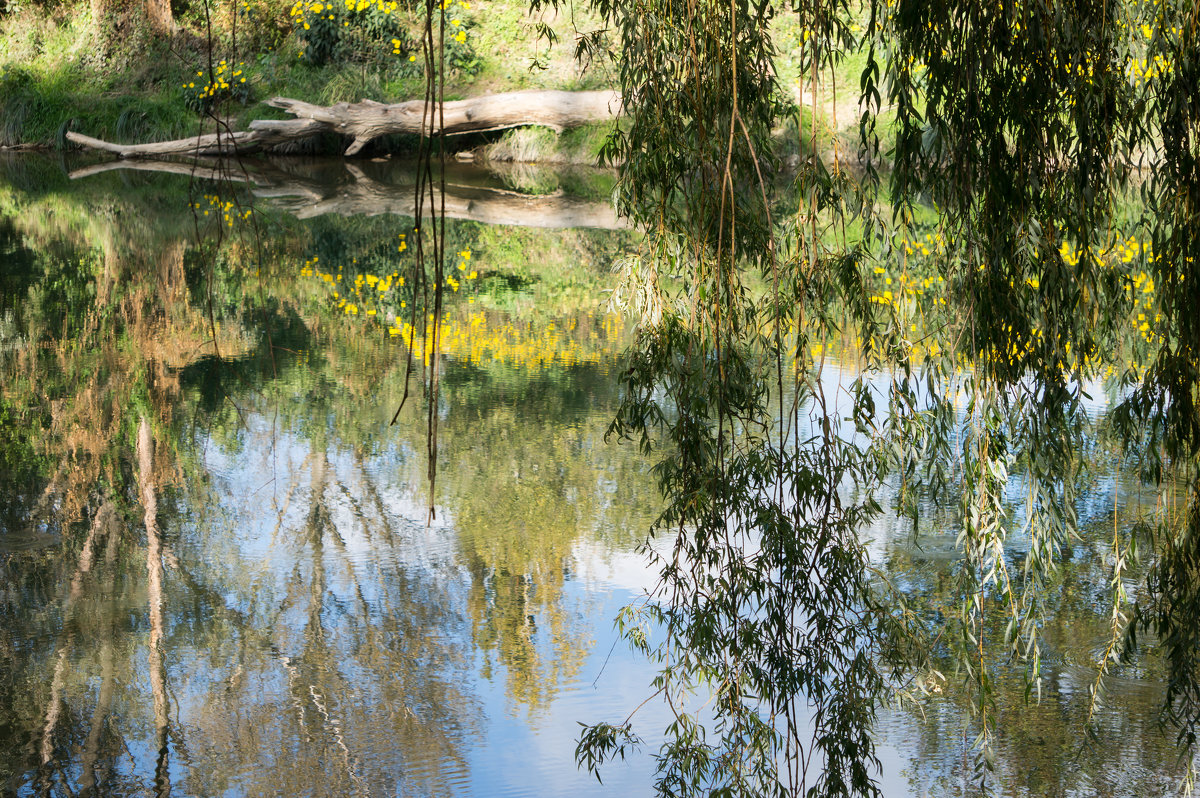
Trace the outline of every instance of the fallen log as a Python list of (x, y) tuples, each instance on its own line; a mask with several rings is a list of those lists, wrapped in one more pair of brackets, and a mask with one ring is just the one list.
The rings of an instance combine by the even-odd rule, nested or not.
[(179, 140), (132, 145), (112, 143), (70, 131), (66, 139), (89, 148), (114, 153), (123, 158), (158, 157), (168, 155), (203, 156), (246, 154), (329, 131), (353, 138), (344, 155), (355, 155), (376, 137), (392, 134), (434, 135), (442, 131), (448, 135), (491, 131), (534, 124), (559, 130), (613, 119), (621, 112), (620, 94), (612, 91), (589, 91), (577, 92), (536, 90), (504, 93), (426, 106), (423, 100), (386, 104), (364, 99), (359, 102), (322, 106), (277, 96), (266, 103), (297, 117), (290, 120), (253, 120), (246, 131), (220, 131)]

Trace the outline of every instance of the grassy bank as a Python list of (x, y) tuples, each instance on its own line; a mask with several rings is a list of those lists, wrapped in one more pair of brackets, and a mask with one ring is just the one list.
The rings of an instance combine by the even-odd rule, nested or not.
[[(134, 4), (107, 3), (125, 9), (93, 19), (93, 2), (46, 0), (39, 4), (0, 4), (0, 146), (64, 147), (67, 129), (121, 144), (180, 138), (214, 127), (214, 118), (238, 130), (255, 118), (279, 118), (282, 113), (263, 104), (272, 96), (285, 96), (325, 105), (368, 98), (384, 102), (409, 100), (424, 95), (424, 73), (419, 52), (420, 12), (386, 0), (339, 0), (334, 5), (312, 0), (223, 0), (207, 12), (201, 0), (175, 0), (175, 35), (155, 35)], [(610, 64), (596, 62), (584, 71), (573, 60), (575, 33), (600, 27), (600, 20), (582, 6), (565, 13), (530, 13), (527, 0), (446, 0), (447, 99), (528, 88), (578, 90), (613, 87), (618, 83)], [(557, 135), (542, 128), (454, 139), (454, 147), (491, 160), (594, 163), (610, 126), (594, 125)], [(779, 70), (785, 89), (804, 99), (792, 56), (799, 26), (785, 15), (777, 24), (781, 50)], [(799, 142), (812, 127), (812, 110), (807, 109), (779, 133), (786, 141)], [(296, 151), (337, 153), (344, 143), (331, 137), (298, 145)], [(372, 153), (412, 150), (416, 140), (396, 137), (374, 143)], [(818, 126), (826, 133), (829, 102), (822, 97)], [(548, 46), (547, 31), (558, 39), (557, 46)], [(785, 154), (803, 147), (785, 143)]]
[[(206, 18), (193, 5), (176, 14), (177, 33), (169, 38), (153, 35), (135, 13), (97, 23), (88, 3), (66, 2), (21, 8), (0, 14), (0, 146), (62, 147), (67, 128), (123, 144), (193, 135), (206, 116), (214, 116), (238, 129), (254, 118), (278, 118), (279, 112), (264, 105), (266, 98), (281, 95), (323, 104), (369, 98), (390, 103), (422, 96), (425, 82), (418, 54), (418, 14), (389, 4), (358, 2), (352, 10), (343, 4), (319, 30), (313, 8), (328, 12), (336, 7), (319, 3), (294, 4), (275, 0), (239, 0), (235, 8)], [(554, 15), (530, 16), (525, 3), (496, 0), (477, 6), (456, 0), (447, 5), (447, 99), (521, 88), (591, 89), (612, 85), (604, 70), (579, 71), (566, 47), (533, 46), (539, 24), (568, 38), (572, 20)], [(604, 131), (591, 131), (570, 143), (571, 161), (594, 157), (595, 146), (580, 147), (579, 141), (601, 140)], [(337, 142), (313, 142), (308, 149), (336, 149)], [(401, 140), (382, 142), (391, 151), (411, 145)], [(492, 142), (466, 141), (474, 147)]]

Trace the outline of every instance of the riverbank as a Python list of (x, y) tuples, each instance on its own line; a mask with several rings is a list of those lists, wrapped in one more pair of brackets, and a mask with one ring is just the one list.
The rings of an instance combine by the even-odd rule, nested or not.
[[(418, 13), (381, 0), (357, 0), (342, 7), (315, 2), (288, 3), (275, 0), (242, 0), (207, 17), (200, 3), (176, 2), (172, 34), (159, 34), (134, 10), (94, 14), (104, 1), (65, 0), (41, 6), (0, 7), (0, 149), (67, 149), (69, 130), (112, 142), (130, 144), (185, 138), (216, 127), (243, 131), (251, 120), (284, 117), (265, 102), (276, 95), (322, 105), (358, 101), (400, 102), (424, 96)], [(603, 26), (589, 9), (530, 14), (527, 0), (453, 1), (446, 4), (447, 101), (522, 89), (592, 90), (613, 88), (619, 82), (611, 64), (597, 57), (583, 70), (573, 57), (577, 36)], [(558, 133), (540, 127), (454, 137), (453, 153), (479, 161), (595, 164), (614, 123), (604, 121)], [(800, 36), (792, 19), (779, 20), (780, 84), (795, 96), (798, 116), (778, 132), (784, 157), (801, 151), (815, 112), (819, 129), (829, 133), (833, 120), (850, 121), (835, 98), (821, 97), (814, 106), (802, 87), (793, 57)], [(339, 136), (317, 136), (281, 148), (290, 154), (335, 154), (346, 148)], [(416, 151), (415, 136), (388, 136), (374, 141), (365, 155), (404, 155)], [(850, 57), (846, 74), (857, 68)]]

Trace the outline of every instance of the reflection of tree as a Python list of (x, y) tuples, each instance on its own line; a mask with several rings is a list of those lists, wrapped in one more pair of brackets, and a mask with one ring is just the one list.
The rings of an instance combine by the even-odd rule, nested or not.
[[(647, 528), (655, 491), (633, 452), (603, 445), (601, 436), (615, 399), (604, 368), (582, 367), (555, 376), (518, 372), (486, 402), (475, 404), (450, 388), (453, 410), (444, 422), (448, 444), (440, 498), (452, 514), (460, 555), (472, 577), (467, 602), (476, 644), (485, 654), (485, 677), (498, 665), (503, 666), (511, 698), (533, 711), (545, 708), (560, 686), (576, 674), (588, 654), (591, 629), (577, 620), (583, 615), (562, 592), (578, 544), (601, 537), (629, 542)], [(469, 383), (461, 383), (461, 392), (470, 395)]]
[[(306, 793), (318, 782), (330, 794), (431, 794), (449, 791), (449, 780), (466, 770), (462, 741), (475, 729), (473, 701), (463, 688), (464, 659), (455, 629), (460, 625), (439, 576), (401, 565), (405, 542), (392, 532), (402, 522), (380, 502), (349, 503), (346, 497), (363, 497), (362, 484), (370, 479), (358, 462), (317, 449), (278, 466), (289, 487), (268, 563), (224, 573), (209, 565), (215, 588), (203, 588), (204, 602), (214, 604), (231, 625), (229, 634), (197, 640), (177, 639), (174, 645), (213, 663), (210, 673), (187, 680), (179, 688), (201, 697), (191, 722), (203, 732), (192, 743), (190, 777), (199, 793), (235, 773), (247, 794)], [(225, 527), (212, 522), (182, 529), (181, 560), (204, 562), (203, 550), (227, 544), (255, 545), (253, 539), (239, 538), (243, 517)], [(216, 486), (222, 505), (233, 506), (239, 483)], [(247, 418), (257, 437), (273, 434), (256, 426), (263, 418), (254, 413)], [(367, 543), (373, 555), (365, 561), (356, 546)], [(364, 536), (357, 544), (347, 540), (351, 533)], [(222, 562), (237, 559), (232, 548)], [(227, 607), (246, 608), (234, 614)]]
[(163, 565), (162, 540), (158, 515), (158, 488), (154, 474), (154, 443), (148, 420), (142, 415), (138, 428), (137, 442), (138, 477), (147, 539), (147, 574), (148, 613), (150, 627), (148, 645), (149, 674), (153, 704), (156, 755), (155, 776), (155, 793), (161, 796), (170, 794), (168, 734), (169, 730), (168, 703), (162, 640), (164, 630)]
[[(370, 337), (314, 299), (313, 287), (293, 280), (294, 242), (266, 246), (265, 272), (285, 276), (246, 292), (236, 279), (240, 243), (205, 244), (203, 254), (225, 265), (210, 273), (184, 244), (182, 228), (114, 200), (92, 213), (41, 194), (22, 211), (25, 273), (17, 278), (24, 301), (14, 311), (17, 348), (0, 350), (2, 412), (16, 412), (35, 434), (0, 436), (4, 457), (20, 459), (21, 491), (0, 497), (5, 534), (35, 526), (37, 542), (61, 532), (61, 546), (0, 554), (8, 589), (0, 599), (0, 728), (38, 761), (0, 753), (0, 777), (20, 788), (34, 778), (49, 792), (121, 794), (157, 789), (184, 794), (310, 792), (317, 782), (343, 794), (448, 792), (466, 770), (465, 740), (476, 731), (478, 709), (469, 693), (470, 640), (505, 671), (515, 702), (542, 709), (583, 660), (589, 627), (574, 614), (563, 589), (575, 545), (588, 536), (644, 525), (630, 510), (646, 504), (651, 489), (632, 456), (602, 447), (597, 436), (613, 402), (605, 362), (527, 370), (506, 361), (476, 365), (447, 361), (447, 457), (440, 497), (455, 543), (441, 555), (415, 559), (410, 552), (425, 533), (405, 512), (425, 481), (380, 479), (400, 467), (423, 473), (419, 400), (390, 431), (386, 425), (404, 384), (398, 341)], [(209, 461), (214, 452), (255, 466), (233, 478)], [(585, 319), (570, 334), (590, 358), (597, 345)], [(379, 248), (393, 249), (394, 230), (380, 224)], [(208, 303), (211, 295), (218, 328), (214, 348)]]
[[(157, 794), (168, 793), (167, 760), (169, 727), (166, 674), (160, 642), (165, 631), (162, 549), (158, 523), (160, 489), (174, 480), (169, 446), (163, 458), (154, 458), (152, 427), (168, 427), (179, 389), (169, 364), (187, 350), (200, 351), (206, 337), (199, 314), (184, 302), (183, 247), (171, 240), (140, 250), (134, 246), (146, 236), (136, 220), (129, 230), (119, 206), (96, 209), (81, 227), (51, 209), (22, 218), (22, 240), (40, 245), (24, 263), (23, 290), (12, 309), (21, 344), (0, 361), (4, 374), (0, 402), (20, 413), (31, 428), (28, 447), (17, 452), (28, 460), (25, 495), (40, 498), (3, 513), (6, 537), (58, 533), (71, 555), (56, 562), (33, 555), (13, 559), (12, 568), (43, 573), (58, 608), (54, 653), (47, 661), (33, 657), (13, 663), (26, 678), (39, 668), (48, 669), (42, 712), (37, 715), (38, 784), (49, 792), (56, 783), (88, 793), (99, 789), (98, 774), (116, 771), (129, 734), (112, 717), (119, 671), (137, 673), (127, 648), (142, 635), (120, 619), (130, 611), (149, 622), (148, 687), (152, 696), (157, 764), (154, 781)], [(99, 689), (89, 723), (76, 708), (90, 702), (88, 663), (100, 663)], [(148, 540), (144, 550), (128, 533), (127, 516), (143, 516)], [(20, 592), (8, 609), (23, 634), (30, 634), (29, 619), (20, 613)], [(30, 715), (18, 711), (12, 720), (29, 724)], [(97, 575), (95, 566), (102, 546), (105, 560)], [(96, 246), (82, 251), (71, 246), (83, 242)]]
[[(1172, 794), (1188, 769), (1169, 730), (1160, 721), (1165, 690), (1163, 663), (1155, 658), (1114, 666), (1093, 716), (1088, 715), (1097, 678), (1096, 664), (1111, 633), (1111, 617), (1102, 588), (1113, 577), (1106, 544), (1114, 529), (1146, 523), (1136, 497), (1145, 488), (1133, 474), (1112, 474), (1099, 469), (1076, 475), (1078, 494), (1091, 497), (1081, 503), (1095, 520), (1082, 524), (1082, 533), (1066, 563), (1045, 586), (1045, 601), (1054, 608), (1041, 630), (1044, 644), (1040, 693), (1028, 691), (1024, 674), (1007, 647), (993, 646), (985, 654), (996, 675), (995, 772), (1007, 795), (1063, 796), (1080, 794), (1107, 796)], [(930, 683), (933, 694), (885, 722), (885, 737), (910, 760), (909, 777), (915, 795), (974, 796), (972, 746), (979, 729), (971, 714), (971, 704), (945, 647), (935, 647), (935, 665), (949, 680)], [(955, 512), (928, 508), (919, 533), (882, 533), (888, 552), (886, 568), (890, 578), (939, 612), (937, 630), (945, 638), (944, 616), (951, 616), (956, 599), (955, 569), (960, 561), (954, 548)], [(984, 633), (989, 640), (1005, 640), (1008, 617), (1003, 602), (989, 601)], [(1031, 538), (1015, 535), (1005, 556), (1010, 570), (1019, 574)], [(1026, 495), (1018, 472), (1007, 511), (1019, 522)], [(1094, 463), (1120, 463), (1099, 445), (1087, 453)], [(1102, 417), (1088, 438), (1104, 441)], [(1126, 575), (1134, 593), (1141, 576)], [(1124, 499), (1115, 508), (1111, 489)]]
[[(185, 402), (233, 409), (231, 441), (242, 438), (256, 398), (223, 394), (230, 388), (254, 390), (288, 360), (248, 352), (238, 327), (224, 324), (215, 359), (203, 294), (190, 289), (183, 246), (169, 241), (147, 252), (102, 247), (81, 267), (71, 247), (36, 258), (27, 283), (32, 297), (17, 313), (23, 339), (36, 342), (5, 361), (4, 407), (41, 409), (42, 429), (31, 448), (4, 447), (35, 463), (25, 470), (42, 485), (28, 493), (42, 497), (2, 516), (20, 525), (63, 531), (71, 559), (38, 549), (4, 564), (21, 575), (4, 599), (3, 660), (9, 665), (0, 690), (15, 697), (23, 681), (46, 685), (39, 695), (4, 706), (0, 718), (36, 749), (40, 790), (114, 794), (140, 790), (151, 779), (158, 795), (171, 792), (168, 762), (187, 763), (185, 793), (218, 793), (223, 782), (249, 794), (307, 791), (342, 777), (345, 794), (445, 790), (444, 777), (463, 770), (460, 741), (470, 724), (471, 705), (453, 672), (462, 665), (452, 641), (455, 618), (444, 595), (420, 573), (375, 574), (363, 585), (333, 515), (347, 489), (316, 446), (304, 523), (284, 529), (289, 567), (277, 607), (247, 584), (254, 570), (221, 572), (210, 560), (209, 497), (237, 507), (242, 495), (213, 495), (197, 453), (179, 449), (180, 421), (194, 417)], [(19, 655), (47, 621), (29, 609), (34, 576), (41, 593), (61, 593), (61, 631), (50, 647)], [(97, 583), (92, 574), (96, 552), (105, 545), (116, 555)], [(133, 773), (129, 751), (150, 752), (154, 773)], [(144, 520), (146, 546), (123, 533), (125, 518)], [(7, 757), (1, 771), (22, 784), (26, 766)], [(302, 622), (293, 623), (290, 603), (306, 608)], [(330, 762), (341, 762), (341, 777), (325, 773)], [(104, 240), (127, 241), (116, 227)], [(280, 721), (280, 706), (296, 709)], [(212, 665), (191, 674), (196, 661)]]

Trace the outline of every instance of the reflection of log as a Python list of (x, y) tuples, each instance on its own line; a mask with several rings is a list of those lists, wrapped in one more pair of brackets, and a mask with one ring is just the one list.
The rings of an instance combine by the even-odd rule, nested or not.
[[(415, 187), (410, 184), (397, 184), (374, 179), (355, 163), (343, 162), (344, 172), (351, 180), (319, 180), (290, 173), (262, 162), (245, 162), (236, 166), (215, 161), (211, 165), (201, 166), (173, 162), (144, 160), (135, 162), (119, 161), (85, 167), (69, 174), (72, 179), (120, 168), (191, 175), (205, 179), (251, 182), (253, 195), (301, 219), (330, 214), (375, 216), (385, 214), (415, 217)], [(477, 221), (481, 223), (544, 228), (587, 228), (620, 229), (626, 226), (610, 203), (568, 196), (558, 192), (551, 194), (527, 194), (489, 186), (462, 184), (456, 179), (445, 184), (445, 215), (449, 218)], [(440, 214), (443, 196), (435, 182), (434, 204)], [(430, 195), (426, 192), (424, 204), (426, 214), (430, 206)]]
[(254, 182), (252, 176), (248, 177), (239, 173), (234, 169), (225, 169), (218, 166), (201, 166), (195, 163), (168, 161), (131, 161), (119, 160), (98, 163), (72, 171), (69, 175), (70, 179), (77, 179), (115, 170), (130, 170), (177, 174), (200, 180), (243, 182)]
[[(440, 215), (443, 205), (446, 218), (473, 220), (488, 224), (551, 228), (572, 228), (581, 227), (615, 229), (623, 226), (611, 204), (569, 197), (559, 193), (544, 195), (529, 195), (507, 190), (446, 184), (444, 196), (438, 186), (434, 185), (432, 203)], [(348, 216), (389, 214), (415, 217), (415, 191), (413, 186), (399, 186), (374, 181), (352, 164), (346, 164), (347, 171), (356, 178), (353, 182), (339, 186), (335, 194), (316, 201), (307, 196), (294, 200), (286, 194), (287, 186), (255, 190), (255, 195), (274, 197), (273, 204), (303, 219), (334, 213)], [(430, 212), (430, 194), (426, 193), (424, 203), (425, 213)]]
[(267, 103), (298, 118), (291, 120), (254, 120), (246, 131), (212, 133), (174, 141), (132, 145), (110, 143), (68, 131), (67, 139), (86, 147), (115, 153), (124, 158), (245, 153), (326, 132), (338, 133), (354, 139), (344, 154), (353, 156), (375, 137), (392, 134), (435, 135), (443, 125), (445, 134), (483, 132), (527, 125), (537, 125), (560, 129), (613, 119), (621, 110), (620, 94), (610, 91), (520, 91), (449, 102), (427, 109), (423, 100), (388, 105), (370, 100), (321, 106), (278, 96)]

